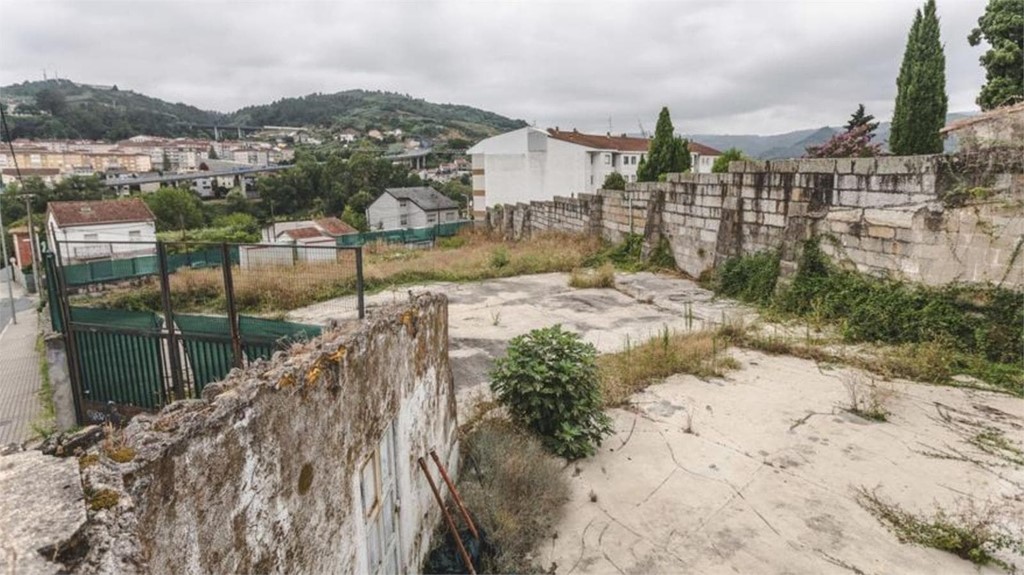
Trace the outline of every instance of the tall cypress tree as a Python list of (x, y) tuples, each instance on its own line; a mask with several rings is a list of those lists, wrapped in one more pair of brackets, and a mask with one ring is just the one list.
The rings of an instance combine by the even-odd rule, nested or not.
[(935, 0), (927, 0), (923, 10), (918, 9), (910, 31), (897, 84), (898, 89), (889, 143), (891, 152), (898, 155), (941, 153), (944, 147), (938, 131), (944, 126), (949, 101), (945, 92), (945, 60), (936, 8)]
[(674, 135), (674, 129), (668, 108), (664, 106), (659, 114), (654, 137), (651, 141), (647, 156), (642, 159), (637, 171), (637, 181), (657, 181), (660, 175), (670, 173), (686, 172), (690, 169), (691, 161), (687, 141)]

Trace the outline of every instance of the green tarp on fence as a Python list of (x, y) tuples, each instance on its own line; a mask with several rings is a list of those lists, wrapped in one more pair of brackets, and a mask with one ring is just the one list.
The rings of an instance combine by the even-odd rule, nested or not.
[(76, 325), (72, 331), (78, 352), (79, 368), (85, 399), (101, 403), (112, 402), (152, 409), (165, 405), (168, 395), (164, 383), (163, 342), (161, 336), (162, 319), (156, 313), (70, 307), (71, 319)]
[[(233, 356), (229, 320), (223, 316), (207, 316), (184, 314), (175, 314), (175, 326), (180, 330), (191, 371), (196, 393), (201, 393), (203, 387), (209, 383), (223, 379), (233, 367)], [(242, 341), (242, 351), (249, 361), (261, 358), (269, 359), (277, 349), (286, 342), (315, 337), (321, 334), (321, 327), (245, 316), (239, 316), (239, 330)]]
[(337, 242), (339, 246), (348, 247), (362, 245), (379, 241), (390, 243), (412, 243), (429, 242), (438, 237), (450, 237), (456, 235), (460, 229), (473, 223), (467, 220), (447, 223), (421, 228), (378, 231), (366, 232), (358, 234), (350, 234), (339, 237)]
[[(158, 274), (159, 265), (156, 254), (120, 259), (108, 259), (62, 266), (67, 286), (75, 286), (108, 281), (116, 281)], [(220, 266), (223, 258), (220, 246), (211, 247), (183, 253), (172, 253), (167, 255), (168, 271), (173, 272), (182, 268), (190, 267), (195, 268)], [(239, 260), (238, 246), (230, 246), (229, 251), (232, 264), (238, 265)]]

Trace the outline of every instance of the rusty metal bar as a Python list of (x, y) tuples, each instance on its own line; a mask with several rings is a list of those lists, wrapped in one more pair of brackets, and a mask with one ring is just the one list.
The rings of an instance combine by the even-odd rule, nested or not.
[(457, 547), (466, 565), (470, 575), (476, 575), (476, 573), (469, 555), (464, 546), (453, 519), (445, 506), (440, 493), (430, 473), (426, 463), (423, 457), (419, 457), (418, 462), (423, 472), (440, 507), (449, 531), (454, 537)]
[(431, 449), (430, 454), (437, 467), (442, 478), (449, 489), (455, 503), (466, 523), (469, 529), (478, 542), (480, 541), (480, 536), (477, 529), (468, 512), (453, 482), (450, 478), (445, 467), (434, 449)]

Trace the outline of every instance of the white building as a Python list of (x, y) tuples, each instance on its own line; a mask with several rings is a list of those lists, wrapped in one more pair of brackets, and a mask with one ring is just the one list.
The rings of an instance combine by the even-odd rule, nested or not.
[(367, 208), (367, 220), (372, 231), (411, 228), (422, 228), (444, 223), (452, 223), (458, 220), (458, 203), (430, 187), (408, 187), (404, 188), (389, 188)]
[(52, 201), (47, 204), (46, 225), (48, 244), (56, 252), (59, 247), (59, 257), (63, 263), (70, 263), (115, 257), (127, 257), (155, 252), (154, 244), (156, 240), (155, 217), (146, 204), (139, 197), (119, 200), (85, 201)]
[(720, 151), (705, 145), (694, 142), (689, 142), (688, 146), (691, 157), (691, 171), (698, 173), (712, 173), (713, 165), (718, 156), (723, 155)]
[[(482, 217), (487, 207), (522, 202), (551, 200), (556, 196), (569, 196), (580, 193), (592, 193), (600, 189), (608, 175), (614, 172), (620, 173), (627, 182), (635, 182), (639, 163), (649, 149), (650, 139), (636, 137), (586, 134), (576, 131), (544, 130), (528, 127), (485, 139), (468, 150), (472, 158), (474, 217)], [(718, 151), (692, 142), (691, 149), (701, 150), (693, 165), (699, 167), (706, 164), (708, 173), (714, 158), (707, 154)]]

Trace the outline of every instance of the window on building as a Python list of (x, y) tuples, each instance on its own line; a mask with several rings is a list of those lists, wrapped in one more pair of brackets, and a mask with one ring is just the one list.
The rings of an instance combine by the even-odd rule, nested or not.
[(84, 240), (87, 241), (98, 241), (98, 234), (93, 233), (91, 234), (84, 234)]
[(400, 218), (400, 226), (407, 226), (408, 224), (408, 217), (404, 215), (403, 214)]
[(609, 154), (604, 154), (604, 164), (606, 165), (610, 165), (611, 163), (611, 155)]
[(407, 200), (401, 199), (403, 200), (399, 200), (399, 207), (404, 209), (405, 208), (407, 207)]
[(454, 221), (456, 218), (456, 212), (452, 211), (450, 211), (445, 214), (445, 221)]
[(141, 230), (130, 230), (128, 236), (129, 234), (129, 241), (136, 242), (141, 240)]
[(631, 162), (633, 165), (637, 164), (637, 157), (635, 156), (633, 156)]
[(437, 215), (434, 213), (432, 213), (427, 215), (427, 223), (436, 223), (437, 221)]

